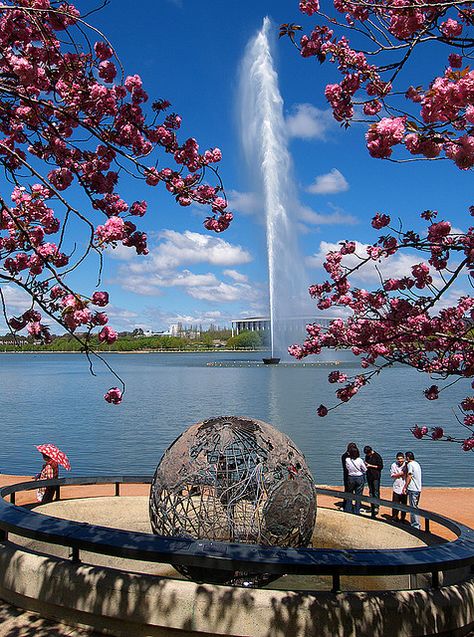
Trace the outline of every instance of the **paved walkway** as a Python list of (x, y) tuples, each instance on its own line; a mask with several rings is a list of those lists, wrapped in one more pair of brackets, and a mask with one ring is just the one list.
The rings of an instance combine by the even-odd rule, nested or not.
[[(40, 617), (38, 614), (19, 609), (0, 600), (0, 637), (99, 637), (98, 633), (72, 627)], [(433, 487), (423, 489), (420, 507), (437, 512), (474, 528), (474, 488), (443, 488)], [(61, 498), (107, 495), (112, 495), (115, 487), (106, 485), (97, 487), (77, 487), (63, 488), (61, 492)], [(149, 489), (148, 485), (123, 485), (122, 489), (123, 495), (146, 495)], [(1, 474), (0, 479), (0, 486), (32, 479), (27, 476), (10, 476)], [(322, 497), (317, 500), (323, 506), (335, 506), (334, 498)], [(18, 504), (23, 504), (31, 501), (31, 494), (20, 494), (17, 500)], [(391, 499), (391, 489), (382, 487), (381, 498)], [(474, 637), (473, 632), (465, 637)]]

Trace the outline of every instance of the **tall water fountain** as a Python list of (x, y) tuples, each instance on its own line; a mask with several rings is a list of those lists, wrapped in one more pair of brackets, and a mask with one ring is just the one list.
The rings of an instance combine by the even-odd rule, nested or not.
[(308, 282), (297, 238), (297, 221), (296, 214), (298, 204), (283, 112), (283, 102), (278, 85), (278, 78), (273, 59), (270, 38), (273, 28), (270, 20), (266, 16), (261, 29), (248, 45), (241, 65), (240, 86), (240, 125), (242, 145), (251, 177), (255, 182), (252, 186), (261, 197), (265, 214), (268, 260), (272, 358), (286, 353), (288, 345), (302, 338), (303, 334), (297, 338), (288, 331), (289, 319), (308, 315)]

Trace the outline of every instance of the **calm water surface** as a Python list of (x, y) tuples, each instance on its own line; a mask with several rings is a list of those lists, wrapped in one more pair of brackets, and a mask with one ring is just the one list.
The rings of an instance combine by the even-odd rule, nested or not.
[[(164, 450), (190, 424), (218, 415), (242, 415), (267, 421), (288, 434), (305, 454), (316, 481), (320, 484), (341, 484), (340, 456), (348, 441), (355, 441), (361, 447), (368, 443), (383, 456), (388, 466), (397, 450), (412, 449), (423, 467), (425, 485), (473, 486), (473, 454), (462, 452), (457, 445), (440, 442), (428, 442), (415, 440), (408, 429), (415, 423), (456, 427), (451, 407), (466, 395), (467, 388), (459, 383), (444, 393), (438, 401), (428, 401), (420, 394), (429, 379), (412, 370), (400, 367), (387, 370), (357, 397), (325, 418), (318, 418), (314, 411), (320, 403), (332, 404), (334, 387), (327, 382), (328, 368), (306, 367), (208, 367), (209, 362), (261, 359), (261, 354), (208, 353), (190, 354), (156, 354), (109, 355), (108, 360), (127, 383), (127, 394), (121, 406), (107, 405), (101, 395), (115, 382), (98, 362), (95, 367), (97, 376), (90, 376), (86, 359), (78, 354), (0, 354), (0, 393), (2, 416), (0, 456), (0, 472), (30, 474), (39, 471), (41, 460), (33, 445), (52, 441), (69, 453), (75, 476), (120, 473), (149, 474), (153, 472)], [(384, 484), (390, 484), (387, 468), (384, 472)]]

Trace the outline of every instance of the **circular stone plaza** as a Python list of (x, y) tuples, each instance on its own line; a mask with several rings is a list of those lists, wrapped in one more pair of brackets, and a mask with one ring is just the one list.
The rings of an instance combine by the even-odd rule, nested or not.
[[(474, 627), (474, 531), (439, 514), (422, 512), (424, 530), (415, 534), (408, 525), (389, 524), (390, 503), (381, 504), (379, 518), (346, 514), (339, 510), (340, 493), (317, 487), (318, 509), (316, 526), (310, 549), (285, 549), (157, 537), (150, 533), (149, 506), (149, 476), (60, 479), (60, 500), (41, 506), (32, 505), (36, 483), (13, 476), (1, 478), (0, 527), (3, 532), (0, 554), (0, 598), (13, 606), (3, 608), (3, 635), (81, 635), (88, 630), (116, 636), (210, 636), (231, 635), (243, 637), (378, 636), (467, 635)], [(187, 581), (172, 564), (191, 565), (212, 571), (227, 568), (273, 573), (272, 582), (258, 589)], [(424, 501), (450, 511), (456, 498), (472, 498), (472, 490), (425, 490)], [(18, 608), (34, 612), (22, 615)]]

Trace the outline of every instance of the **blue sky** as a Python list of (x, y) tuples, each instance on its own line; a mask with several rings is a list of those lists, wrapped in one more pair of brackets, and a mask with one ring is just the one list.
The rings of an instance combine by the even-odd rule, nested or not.
[[(298, 22), (308, 27), (315, 21), (299, 14), (297, 0), (263, 0), (224, 3), (220, 0), (144, 0), (136, 4), (123, 0), (111, 0), (110, 4), (90, 19), (110, 37), (128, 74), (139, 73), (152, 99), (167, 98), (183, 119), (182, 136), (196, 136), (202, 148), (219, 146), (223, 153), (220, 171), (236, 217), (230, 229), (221, 235), (206, 232), (201, 224), (208, 211), (179, 207), (162, 188), (149, 188), (140, 182), (123, 182), (121, 193), (126, 200), (148, 199), (150, 209), (140, 225), (150, 234), (150, 256), (141, 258), (121, 249), (105, 260), (103, 287), (111, 292), (110, 322), (118, 329), (142, 328), (160, 330), (175, 322), (229, 324), (230, 318), (267, 313), (266, 255), (263, 213), (252, 194), (243, 161), (237, 122), (238, 68), (247, 42), (261, 26), (265, 14), (271, 16), (276, 31), (281, 22)], [(370, 219), (378, 210), (399, 217), (419, 228), (418, 213), (427, 208), (435, 208), (461, 228), (467, 225), (469, 175), (447, 162), (423, 162), (395, 164), (370, 158), (364, 144), (364, 127), (359, 124), (344, 132), (332, 118), (324, 97), (324, 84), (337, 80), (333, 67), (302, 59), (287, 39), (275, 40), (275, 62), (278, 70), (299, 197), (304, 210), (298, 222), (300, 246), (313, 281), (325, 278), (319, 266), (321, 251), (343, 239), (354, 239), (366, 244), (377, 236), (370, 228)], [(74, 281), (85, 294), (94, 288), (96, 264), (92, 259)], [(427, 55), (420, 57), (417, 66), (423, 81), (429, 77), (430, 63)], [(92, 3), (77, 2), (82, 11)]]

